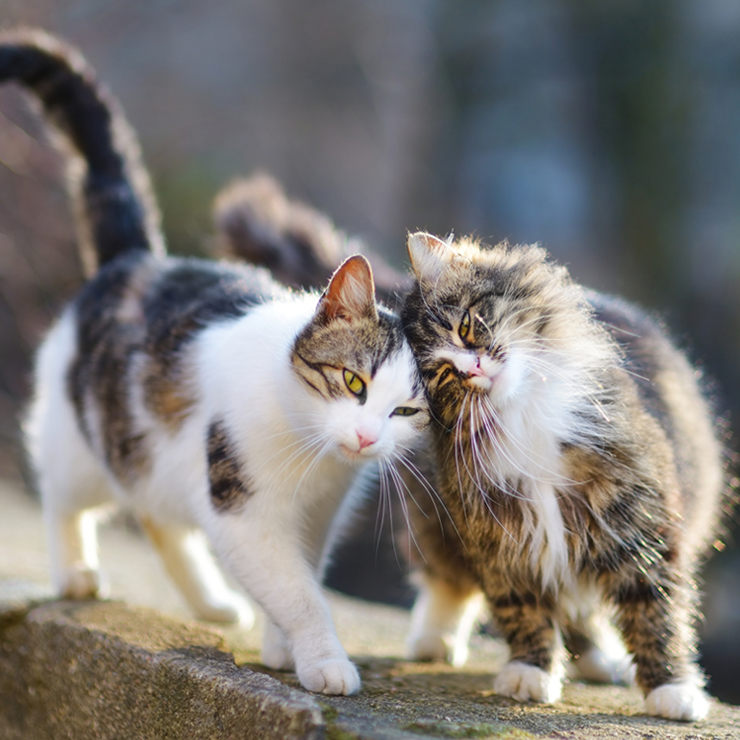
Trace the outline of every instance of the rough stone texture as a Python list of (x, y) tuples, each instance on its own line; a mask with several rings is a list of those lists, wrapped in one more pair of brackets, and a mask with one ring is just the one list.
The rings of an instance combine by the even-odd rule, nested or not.
[(478, 636), (473, 639), (470, 662), (461, 670), (437, 663), (415, 664), (400, 660), (408, 616), (400, 610), (363, 603), (334, 595), (331, 600), (340, 638), (359, 665), (363, 681), (362, 693), (353, 697), (323, 697), (303, 692), (292, 674), (266, 671), (258, 662), (260, 626), (248, 633), (235, 628), (219, 631), (200, 623), (172, 618), (186, 613), (145, 542), (126, 526), (106, 527), (102, 533), (102, 561), (113, 595), (158, 609), (128, 606), (120, 602), (50, 602), (38, 507), (33, 500), (9, 486), (0, 485), (0, 669), (0, 738), (255, 738), (325, 737), (329, 738), (522, 737), (593, 738), (740, 738), (740, 708), (714, 702), (708, 720), (695, 724), (674, 723), (641, 715), (642, 701), (637, 689), (567, 683), (562, 701), (552, 706), (524, 705), (493, 695), (491, 678), (506, 656), (499, 641)]
[(0, 735), (4, 738), (133, 738), (232, 738), (308, 738), (325, 736), (324, 723), (319, 705), (311, 695), (290, 688), (268, 675), (237, 667), (218, 633), (196, 625), (168, 620), (147, 610), (129, 608), (118, 602), (89, 603), (51, 602), (31, 607), (24, 615), (17, 607), (0, 614)]

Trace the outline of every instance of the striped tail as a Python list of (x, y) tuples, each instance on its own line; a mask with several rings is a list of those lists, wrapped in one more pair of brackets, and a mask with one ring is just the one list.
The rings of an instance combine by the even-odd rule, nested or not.
[(45, 32), (31, 29), (0, 31), (0, 82), (14, 81), (27, 88), (40, 100), (46, 117), (62, 135), (84, 164), (82, 176), (72, 178), (77, 205), (78, 223), (83, 260), (89, 273), (123, 253), (134, 251), (165, 252), (159, 221), (159, 214), (153, 198), (148, 175), (142, 163), (137, 139), (115, 100), (98, 82), (93, 71), (78, 51)]

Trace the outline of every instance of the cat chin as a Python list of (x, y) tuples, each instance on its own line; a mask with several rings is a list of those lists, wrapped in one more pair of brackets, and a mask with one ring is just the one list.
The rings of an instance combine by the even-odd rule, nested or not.
[(464, 383), (467, 387), (474, 391), (486, 392), (490, 392), (494, 384), (494, 379), (484, 375), (479, 375), (477, 376), (472, 376), (466, 379)]
[(347, 446), (340, 443), (336, 449), (335, 454), (341, 461), (355, 465), (364, 463), (379, 457), (378, 453), (376, 451), (362, 450), (353, 450)]

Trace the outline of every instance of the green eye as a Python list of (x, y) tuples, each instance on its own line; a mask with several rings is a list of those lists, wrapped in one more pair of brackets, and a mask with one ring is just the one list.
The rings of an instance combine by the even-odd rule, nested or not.
[(461, 339), (465, 340), (469, 334), (471, 325), (471, 319), (470, 314), (468, 310), (466, 310), (460, 322), (458, 330), (459, 335)]
[(418, 413), (420, 409), (412, 407), (404, 406), (398, 406), (391, 412), (391, 416), (400, 416), (407, 417), (412, 416)]
[(344, 381), (349, 391), (355, 396), (360, 397), (365, 393), (365, 382), (355, 373), (347, 369), (344, 369), (343, 376)]

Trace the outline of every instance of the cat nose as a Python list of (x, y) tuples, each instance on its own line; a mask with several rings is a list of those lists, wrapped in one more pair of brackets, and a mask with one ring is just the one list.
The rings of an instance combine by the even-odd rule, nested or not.
[(480, 357), (477, 357), (475, 366), (468, 370), (467, 374), (470, 376), (482, 376), (485, 374), (480, 364)]
[(377, 437), (370, 435), (364, 434), (358, 431), (356, 432), (359, 445), (359, 451), (366, 448), (377, 442)]

